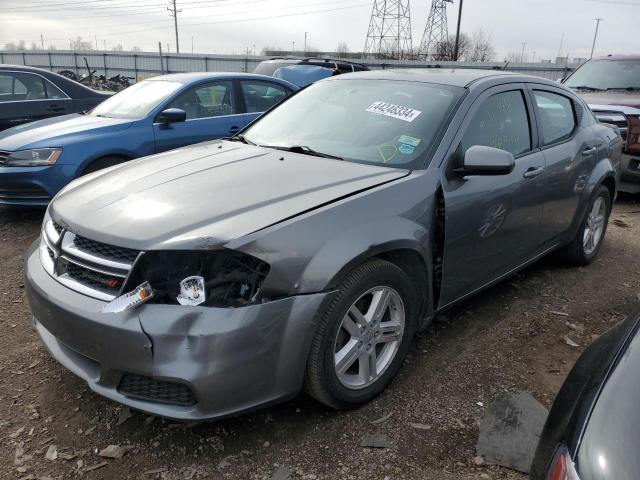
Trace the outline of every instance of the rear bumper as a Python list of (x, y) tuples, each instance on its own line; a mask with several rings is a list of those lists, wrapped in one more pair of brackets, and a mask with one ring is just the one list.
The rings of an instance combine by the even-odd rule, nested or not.
[(46, 206), (59, 190), (75, 178), (77, 169), (76, 165), (57, 164), (49, 167), (0, 167), (0, 205), (37, 206)]
[(621, 174), (619, 190), (629, 193), (640, 193), (640, 155), (632, 155), (624, 153), (623, 152), (621, 162)]
[[(27, 292), (33, 313), (35, 329), (52, 356), (68, 369), (86, 381), (91, 389), (101, 395), (139, 410), (173, 419), (192, 420), (220, 418), (281, 401), (297, 395), (301, 389), (308, 351), (314, 331), (314, 315), (328, 294), (303, 295), (243, 308), (229, 309), (156, 305), (147, 304), (137, 309), (119, 314), (102, 314), (104, 302), (81, 295), (66, 288), (46, 273), (41, 265), (37, 249), (32, 246), (27, 255), (25, 269)], [(166, 385), (194, 399), (193, 404), (179, 403), (165, 397), (144, 398), (139, 392), (158, 391), (157, 385)], [(123, 387), (123, 379), (136, 377), (141, 390), (132, 393)]]

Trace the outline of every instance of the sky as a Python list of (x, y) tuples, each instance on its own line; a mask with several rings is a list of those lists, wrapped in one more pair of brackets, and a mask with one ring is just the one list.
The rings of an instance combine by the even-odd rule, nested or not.
[[(303, 48), (306, 31), (308, 45), (322, 51), (334, 51), (339, 42), (346, 42), (351, 51), (362, 51), (374, 0), (300, 0), (296, 2), (283, 0), (177, 0), (180, 47), (184, 53), (203, 53), (260, 53), (265, 46), (299, 50)], [(553, 59), (559, 54), (573, 58), (589, 57), (596, 25), (595, 18), (602, 18), (595, 55), (630, 53), (640, 53), (640, 37), (637, 33), (640, 16), (640, 0), (463, 0), (462, 31), (470, 34), (479, 27), (491, 35), (496, 53), (495, 60), (502, 61), (511, 52), (521, 52), (524, 42), (527, 59)], [(22, 40), (40, 45), (42, 35), (44, 46), (55, 45), (59, 50), (68, 48), (70, 39), (79, 36), (92, 41), (100, 49), (110, 49), (119, 44), (128, 49), (136, 46), (145, 51), (157, 51), (158, 41), (175, 53), (173, 19), (167, 9), (171, 0), (0, 0), (0, 49), (7, 43)], [(432, 0), (411, 0), (413, 45), (420, 43)], [(454, 33), (458, 15), (458, 0), (448, 5), (449, 32)]]

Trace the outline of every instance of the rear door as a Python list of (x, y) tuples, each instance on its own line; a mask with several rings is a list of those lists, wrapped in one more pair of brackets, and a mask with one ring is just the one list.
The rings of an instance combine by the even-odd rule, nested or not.
[(605, 149), (604, 143), (594, 130), (593, 125), (581, 126), (583, 117), (583, 107), (572, 99), (565, 91), (545, 85), (529, 84), (529, 90), (536, 112), (541, 148), (545, 158), (546, 168), (542, 178), (546, 190), (543, 217), (540, 233), (545, 241), (552, 242), (569, 230), (578, 210), (580, 200), (594, 165)]
[[(542, 216), (542, 197), (545, 190), (540, 178), (545, 166), (544, 155), (536, 149), (537, 132), (531, 104), (523, 84), (511, 84), (489, 89), (478, 97), (469, 111), (454, 141), (452, 151), (444, 166), (443, 191), (446, 211), (445, 238), (440, 299), (440, 308), (469, 294), (516, 268), (536, 254), (540, 244), (539, 228)], [(454, 170), (461, 166), (465, 151), (473, 145), (485, 145), (511, 152), (515, 159), (515, 166), (511, 174), (486, 176), (464, 176)]]
[(0, 130), (32, 121), (73, 112), (73, 102), (65, 93), (52, 83), (40, 75), (22, 72), (0, 71)]
[(259, 80), (239, 80), (238, 83), (240, 90), (240, 95), (246, 115), (247, 124), (258, 117), (264, 112), (280, 103), (292, 93), (291, 91), (279, 83)]
[(180, 94), (163, 108), (179, 108), (186, 112), (186, 121), (166, 125), (154, 122), (155, 148), (159, 152), (232, 135), (239, 131), (247, 122), (245, 116), (239, 112), (237, 98), (233, 80), (226, 80), (203, 83), (190, 88)]

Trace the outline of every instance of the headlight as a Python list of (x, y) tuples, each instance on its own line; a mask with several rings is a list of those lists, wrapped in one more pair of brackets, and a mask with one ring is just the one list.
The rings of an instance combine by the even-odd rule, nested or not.
[(147, 280), (153, 289), (154, 297), (149, 303), (195, 305), (221, 308), (246, 306), (267, 300), (260, 297), (261, 287), (270, 269), (269, 265), (259, 259), (242, 253), (228, 250), (193, 252), (176, 251), (162, 252), (147, 252), (141, 256), (125, 286), (124, 291), (130, 291)]
[(62, 153), (62, 149), (58, 148), (45, 148), (41, 149), (37, 149), (17, 151), (9, 154), (9, 155), (5, 160), (5, 166), (44, 166), (53, 165), (59, 158)]

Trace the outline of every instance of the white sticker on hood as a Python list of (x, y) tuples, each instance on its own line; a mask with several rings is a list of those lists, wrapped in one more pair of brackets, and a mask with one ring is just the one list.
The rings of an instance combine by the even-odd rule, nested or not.
[(379, 114), (402, 120), (408, 122), (412, 122), (423, 112), (404, 106), (391, 104), (385, 102), (379, 101), (374, 103), (366, 109), (367, 112)]

